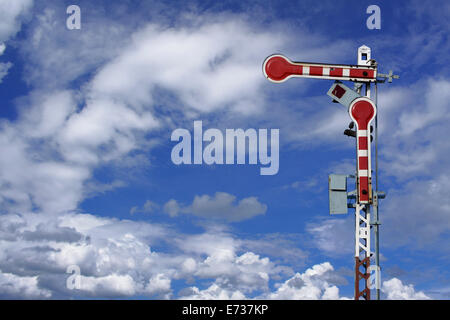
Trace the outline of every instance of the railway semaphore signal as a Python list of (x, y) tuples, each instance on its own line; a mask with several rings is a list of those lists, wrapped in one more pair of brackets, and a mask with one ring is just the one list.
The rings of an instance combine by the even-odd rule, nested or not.
[[(329, 190), (330, 214), (347, 213), (348, 208), (355, 208), (355, 300), (362, 298), (370, 301), (371, 295), (370, 275), (373, 269), (370, 265), (371, 255), (371, 229), (374, 228), (375, 246), (376, 297), (380, 300), (379, 251), (379, 222), (378, 215), (379, 199), (386, 197), (383, 192), (378, 191), (378, 145), (377, 92), (377, 83), (389, 82), (400, 77), (390, 71), (389, 74), (382, 74), (377, 71), (378, 65), (376, 61), (371, 58), (371, 49), (363, 44), (358, 50), (357, 65), (330, 64), (303, 62), (294, 62), (279, 53), (267, 57), (263, 64), (263, 74), (269, 80), (275, 83), (280, 83), (292, 78), (307, 78), (336, 80), (327, 93), (332, 99), (346, 107), (352, 121), (349, 129), (343, 133), (356, 138), (356, 170), (354, 175), (340, 175), (330, 174), (329, 179)], [(372, 171), (372, 122), (375, 126), (375, 188), (373, 188)], [(356, 191), (347, 192), (347, 178), (356, 178)], [(354, 89), (347, 87), (341, 81), (350, 81), (354, 83)], [(371, 84), (375, 85), (374, 99), (371, 99)], [(361, 94), (363, 86), (365, 86), (365, 92)], [(356, 200), (352, 203), (352, 199)]]

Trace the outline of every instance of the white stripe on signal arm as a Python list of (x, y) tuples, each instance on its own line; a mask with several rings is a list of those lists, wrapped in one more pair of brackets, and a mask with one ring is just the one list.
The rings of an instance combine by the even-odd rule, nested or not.
[(359, 177), (368, 177), (368, 170), (359, 170), (358, 173)]
[(368, 150), (358, 150), (358, 157), (368, 157)]
[(366, 130), (358, 130), (358, 136), (362, 136), (367, 137), (368, 133), (368, 131)]
[(302, 74), (305, 75), (309, 75), (310, 73), (310, 67), (308, 66), (303, 66), (303, 70)]

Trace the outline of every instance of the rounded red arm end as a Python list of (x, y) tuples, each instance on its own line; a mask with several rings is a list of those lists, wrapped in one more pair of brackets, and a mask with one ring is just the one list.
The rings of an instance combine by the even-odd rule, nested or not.
[(281, 82), (287, 80), (289, 76), (296, 74), (301, 74), (301, 68), (303, 67), (294, 64), (287, 58), (281, 55), (274, 55), (267, 57), (263, 64), (263, 71), (265, 76), (270, 80), (274, 82)]

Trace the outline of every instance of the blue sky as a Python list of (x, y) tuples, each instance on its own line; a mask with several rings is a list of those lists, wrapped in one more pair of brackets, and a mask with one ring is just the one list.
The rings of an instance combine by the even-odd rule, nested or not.
[[(383, 299), (448, 299), (450, 293), (449, 252), (450, 221), (448, 115), (450, 93), (448, 23), (450, 7), (445, 1), (221, 1), (76, 1), (0, 0), (0, 149), (0, 298), (70, 298), (228, 299), (232, 298), (297, 299), (344, 299), (353, 297), (353, 215), (331, 217), (328, 213), (327, 175), (331, 173), (354, 173), (354, 140), (341, 134), (351, 120), (343, 107), (332, 103), (326, 93), (332, 83), (324, 80), (292, 79), (279, 85), (268, 82), (260, 71), (263, 60), (272, 53), (282, 53), (293, 60), (354, 65), (358, 46), (369, 45), (382, 73), (393, 69), (401, 78), (391, 84), (379, 84), (380, 158), (380, 188), (389, 194), (380, 207)], [(171, 133), (178, 127), (193, 131), (193, 121), (201, 119), (204, 128), (280, 129), (279, 171), (276, 175), (260, 176), (260, 165), (173, 165)], [(76, 3), (81, 9), (81, 30), (66, 29), (66, 7)], [(374, 3), (381, 8), (381, 30), (368, 30), (366, 8)], [(77, 289), (67, 288), (68, 266), (79, 266), (81, 286)]]

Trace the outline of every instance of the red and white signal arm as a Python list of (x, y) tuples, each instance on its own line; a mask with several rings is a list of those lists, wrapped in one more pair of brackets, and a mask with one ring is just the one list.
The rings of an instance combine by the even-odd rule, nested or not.
[(358, 193), (357, 202), (363, 204), (367, 204), (372, 202), (371, 159), (370, 122), (376, 117), (376, 107), (373, 101), (366, 97), (361, 97), (356, 99), (350, 104), (349, 111), (350, 116), (356, 125), (357, 153), (357, 189)]
[(283, 82), (293, 77), (308, 78), (330, 79), (335, 80), (344, 80), (362, 82), (376, 82), (377, 70), (376, 66), (341, 65), (301, 62), (293, 62), (283, 55), (276, 54), (267, 57), (263, 64), (263, 72), (266, 78), (271, 81), (277, 83)]

